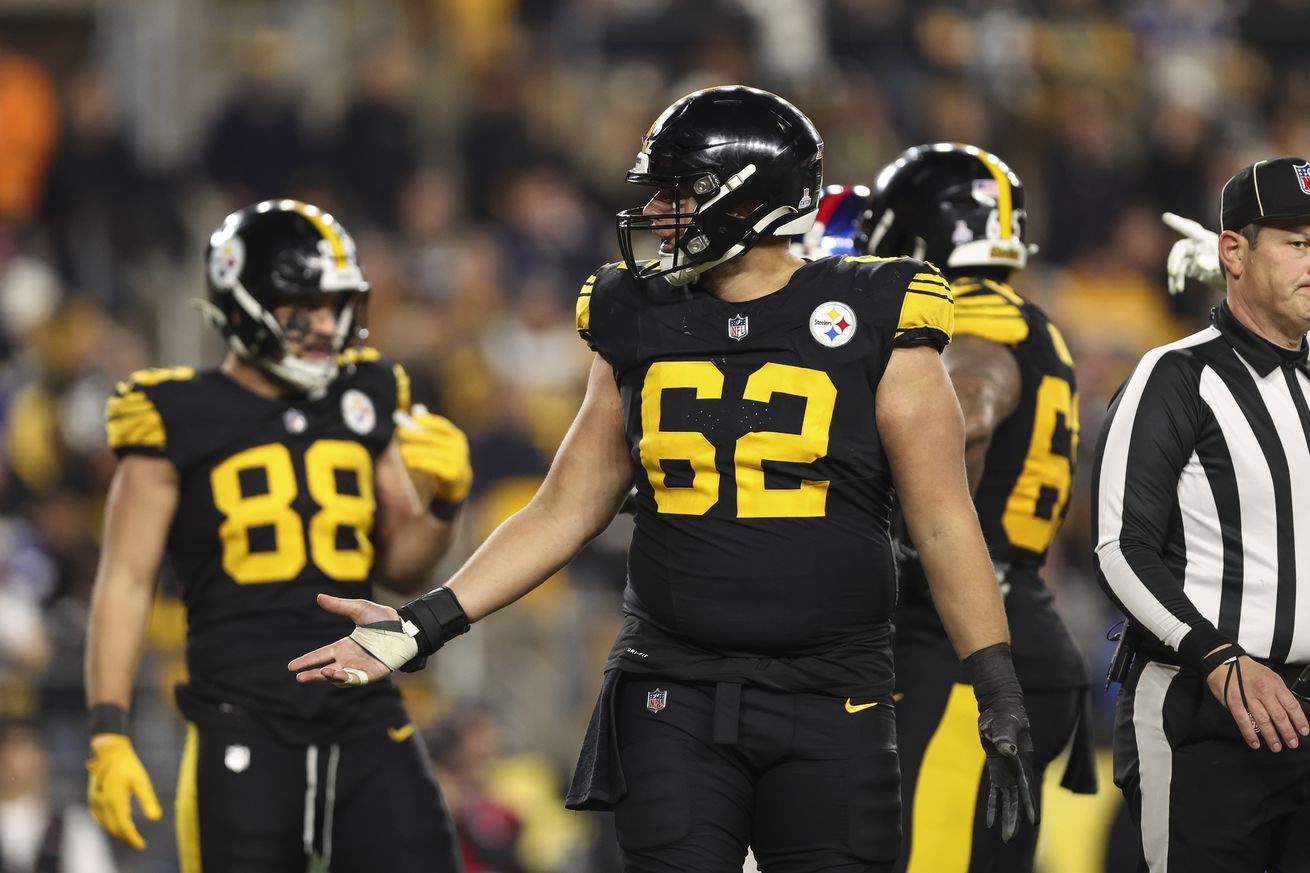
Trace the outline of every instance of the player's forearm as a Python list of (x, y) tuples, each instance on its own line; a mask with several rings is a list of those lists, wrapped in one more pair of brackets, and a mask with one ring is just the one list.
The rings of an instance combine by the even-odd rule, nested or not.
[(130, 709), (133, 684), (144, 644), (154, 598), (154, 584), (103, 575), (97, 582), (93, 594), (88, 625), (88, 636), (85, 669), (85, 680), (88, 706), (106, 703)]
[(410, 519), (396, 531), (381, 550), (378, 569), (381, 583), (397, 593), (409, 595), (425, 590), (434, 569), (448, 550), (453, 536), (454, 524), (437, 518), (425, 510)]
[(971, 506), (967, 506), (942, 515), (922, 539), (915, 533), (914, 538), (937, 611), (958, 656), (962, 659), (985, 647), (1009, 640), (1008, 626), (993, 567)]

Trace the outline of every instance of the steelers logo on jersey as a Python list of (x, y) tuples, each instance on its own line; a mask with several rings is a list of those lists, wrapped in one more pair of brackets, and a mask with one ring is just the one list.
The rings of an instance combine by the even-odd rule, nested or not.
[(349, 389), (342, 396), (342, 416), (347, 426), (356, 433), (363, 435), (372, 431), (376, 425), (376, 412), (372, 400), (364, 393), (356, 389)]
[(811, 333), (815, 340), (825, 347), (834, 348), (842, 346), (851, 340), (856, 330), (856, 316), (851, 308), (840, 302), (830, 301), (817, 306), (810, 316), (809, 325)]

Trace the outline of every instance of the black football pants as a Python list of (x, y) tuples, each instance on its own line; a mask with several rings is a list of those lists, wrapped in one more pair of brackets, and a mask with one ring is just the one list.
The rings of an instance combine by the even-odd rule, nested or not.
[(425, 750), (410, 726), (372, 727), (346, 741), (309, 746), (284, 744), (247, 715), (230, 714), (214, 725), (190, 723), (178, 782), (176, 822), (182, 873), (302, 873), (312, 853), (317, 854), (332, 873), (459, 873), (454, 829), (433, 778)]
[(894, 718), (889, 701), (855, 701), (815, 694), (778, 692), (747, 686), (688, 683), (630, 675), (622, 680), (616, 702), (617, 739), (628, 793), (615, 807), (616, 831), (628, 873), (740, 873), (748, 845), (764, 873), (885, 873), (898, 853), (900, 831), (899, 787)]

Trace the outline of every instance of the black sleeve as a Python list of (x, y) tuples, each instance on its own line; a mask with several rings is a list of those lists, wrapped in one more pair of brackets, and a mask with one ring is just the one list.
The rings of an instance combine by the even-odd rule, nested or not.
[(1199, 394), (1199, 367), (1186, 351), (1159, 349), (1147, 354), (1113, 402), (1100, 438), (1093, 475), (1095, 551), (1099, 582), (1133, 622), (1179, 654), (1183, 663), (1198, 667), (1205, 654), (1227, 641), (1184, 593), (1183, 582), (1165, 564), (1164, 551), (1170, 521), (1176, 511), (1179, 477), (1195, 448), (1201, 426), (1210, 412)]

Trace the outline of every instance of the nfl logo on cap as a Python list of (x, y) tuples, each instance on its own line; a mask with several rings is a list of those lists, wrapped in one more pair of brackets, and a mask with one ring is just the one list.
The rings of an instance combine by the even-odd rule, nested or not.
[(1310, 162), (1304, 164), (1294, 165), (1294, 169), (1302, 190), (1305, 194), (1310, 194)]
[(668, 691), (657, 688), (648, 692), (647, 697), (646, 708), (653, 713), (658, 713), (666, 707)]

